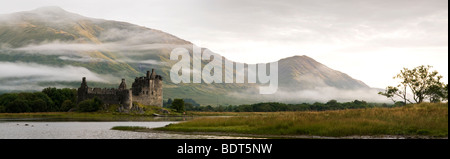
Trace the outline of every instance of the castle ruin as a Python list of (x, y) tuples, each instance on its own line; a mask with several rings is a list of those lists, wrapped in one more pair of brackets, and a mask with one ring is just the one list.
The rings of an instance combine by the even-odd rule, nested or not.
[(131, 89), (128, 89), (124, 78), (122, 81), (118, 88), (119, 89), (111, 88), (112, 89), (104, 88), (89, 88), (86, 81), (85, 77), (82, 78), (82, 82), (80, 88), (78, 88), (78, 103), (85, 100), (90, 99), (97, 97), (102, 100), (105, 104), (110, 105), (116, 104), (121, 106), (126, 109), (132, 109), (132, 103), (135, 102), (145, 105), (157, 106), (162, 107), (163, 103), (163, 87), (162, 76), (156, 74), (153, 68), (152, 72), (148, 71), (145, 77), (137, 77), (133, 83)]

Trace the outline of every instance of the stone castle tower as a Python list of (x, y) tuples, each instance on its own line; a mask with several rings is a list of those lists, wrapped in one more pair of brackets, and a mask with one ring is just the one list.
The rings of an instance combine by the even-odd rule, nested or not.
[(97, 97), (102, 100), (105, 104), (109, 105), (116, 104), (121, 106), (126, 109), (132, 109), (132, 103), (135, 102), (145, 105), (157, 106), (162, 107), (163, 103), (163, 88), (162, 76), (156, 74), (153, 68), (152, 72), (148, 71), (145, 77), (137, 77), (133, 83), (131, 89), (128, 89), (124, 78), (122, 81), (118, 88), (119, 89), (111, 88), (112, 89), (104, 88), (89, 88), (86, 81), (85, 77), (82, 78), (82, 82), (80, 88), (78, 88), (78, 103), (85, 100), (90, 99)]
[(136, 77), (135, 81), (133, 82), (131, 90), (132, 90), (132, 94), (133, 102), (137, 102), (146, 105), (161, 106), (162, 108), (163, 102), (163, 89), (162, 76), (158, 75), (156, 75), (156, 73), (153, 68), (152, 71), (153, 72), (147, 71), (146, 77), (142, 77), (138, 78)]

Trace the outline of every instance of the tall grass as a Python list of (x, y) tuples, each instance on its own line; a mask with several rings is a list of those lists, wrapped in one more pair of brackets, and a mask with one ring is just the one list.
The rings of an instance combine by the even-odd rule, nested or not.
[(258, 113), (250, 114), (247, 116), (239, 116), (227, 118), (199, 118), (189, 121), (177, 124), (172, 124), (162, 128), (158, 128), (158, 130), (193, 132), (224, 132), (250, 134), (273, 135), (312, 135), (337, 137), (341, 136), (364, 135), (374, 136), (375, 135), (415, 135), (436, 136), (441, 137), (448, 136), (448, 103), (444, 104), (438, 104), (422, 103), (424, 104), (409, 105), (397, 108), (379, 108), (314, 112), (286, 112)]

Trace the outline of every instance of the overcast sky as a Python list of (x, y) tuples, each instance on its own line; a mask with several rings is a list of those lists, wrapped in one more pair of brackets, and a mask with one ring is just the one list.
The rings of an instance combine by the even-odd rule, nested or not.
[(172, 34), (218, 53), (234, 61), (251, 63), (275, 61), (287, 57), (297, 55), (307, 55), (332, 68), (346, 73), (355, 78), (363, 81), (370, 86), (382, 88), (395, 83), (391, 78), (404, 67), (410, 68), (421, 65), (431, 65), (448, 79), (448, 0), (269, 0), (134, 0), (4, 0), (0, 0), (0, 14), (30, 10), (45, 6), (58, 6), (68, 11), (91, 17), (112, 20), (124, 21), (164, 31)]

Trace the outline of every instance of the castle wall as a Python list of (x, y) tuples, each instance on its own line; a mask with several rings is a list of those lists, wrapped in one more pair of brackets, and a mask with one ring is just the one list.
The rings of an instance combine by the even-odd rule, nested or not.
[(86, 82), (86, 78), (83, 77), (82, 83), (78, 91), (78, 103), (82, 101), (96, 97), (100, 99), (106, 104), (110, 105), (115, 104), (121, 105), (127, 109), (131, 109), (133, 102), (137, 102), (146, 105), (156, 106), (163, 107), (163, 86), (162, 77), (155, 74), (153, 69), (151, 75), (149, 71), (145, 77), (136, 78), (131, 89), (126, 89), (125, 79), (122, 79), (122, 83), (120, 84), (119, 89), (97, 88), (89, 88)]
[(100, 99), (105, 103), (103, 104), (111, 105), (115, 104), (120, 105), (128, 109), (131, 109), (132, 105), (132, 94), (131, 90), (125, 89), (127, 90), (111, 89), (92, 88), (88, 88), (85, 90), (79, 90), (78, 95), (79, 95), (78, 102), (84, 101), (85, 100), (92, 99), (96, 97)]

